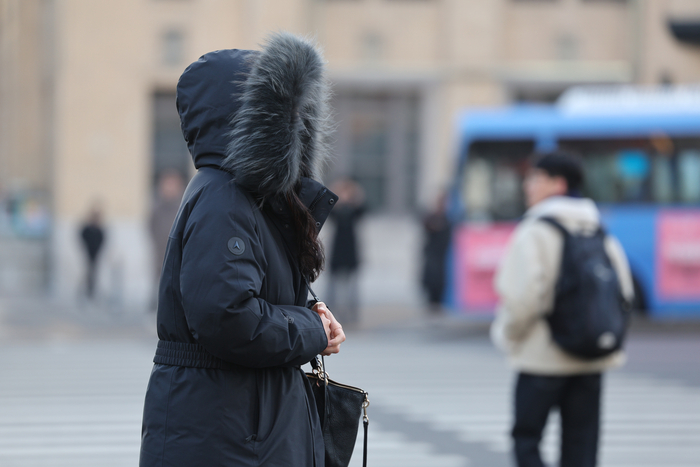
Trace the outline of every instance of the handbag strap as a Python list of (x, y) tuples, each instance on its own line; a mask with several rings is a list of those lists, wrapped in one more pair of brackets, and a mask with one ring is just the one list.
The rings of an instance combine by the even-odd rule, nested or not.
[(319, 297), (318, 297), (310, 286), (309, 280), (304, 275), (304, 280), (306, 284), (308, 290), (311, 294), (315, 302), (319, 302), (321, 301)]
[[(367, 450), (368, 432), (369, 418), (365, 415), (363, 418), (364, 433), (363, 452), (363, 467), (367, 467)], [(366, 414), (366, 409), (365, 412)]]

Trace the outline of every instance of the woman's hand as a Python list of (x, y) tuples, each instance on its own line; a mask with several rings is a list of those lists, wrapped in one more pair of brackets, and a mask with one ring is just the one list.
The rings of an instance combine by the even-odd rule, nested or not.
[(329, 318), (327, 318), (325, 314), (321, 313), (319, 313), (319, 315), (323, 324), (324, 330), (326, 334), (327, 340), (330, 344), (331, 340), (331, 322)]
[[(327, 356), (339, 352), (340, 344), (346, 340), (346, 337), (339, 322), (335, 318), (331, 312), (323, 302), (318, 302), (313, 306), (312, 310), (318, 313), (324, 325), (324, 329), (328, 339), (328, 344), (326, 349), (322, 353), (323, 356)], [(330, 324), (326, 327), (326, 320)]]

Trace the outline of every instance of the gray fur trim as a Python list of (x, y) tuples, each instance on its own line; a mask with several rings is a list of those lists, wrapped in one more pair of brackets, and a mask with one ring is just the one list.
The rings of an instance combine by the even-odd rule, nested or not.
[(324, 60), (312, 42), (289, 33), (277, 33), (270, 36), (261, 52), (252, 55), (253, 63), (241, 96), (241, 108), (232, 118), (231, 141), (228, 146), (224, 167), (232, 171), (237, 182), (246, 188), (263, 196), (289, 192), (302, 176), (318, 179), (329, 154), (328, 141), (332, 129), (329, 101), (330, 93), (328, 83), (324, 75)]

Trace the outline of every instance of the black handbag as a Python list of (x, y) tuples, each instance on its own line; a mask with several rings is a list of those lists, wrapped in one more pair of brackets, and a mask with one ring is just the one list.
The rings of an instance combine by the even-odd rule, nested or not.
[[(323, 355), (319, 361), (318, 355), (311, 361), (312, 372), (306, 374), (312, 388), (321, 425), (325, 448), (325, 467), (348, 467), (356, 442), (360, 416), (362, 415), (364, 431), (363, 450), (363, 467), (367, 467), (367, 443), (369, 419), (367, 415), (367, 408), (370, 404), (367, 392), (359, 388), (339, 383), (330, 379), (326, 369)], [(306, 281), (307, 287), (316, 302), (320, 301)]]
[(367, 466), (367, 439), (369, 420), (367, 414), (369, 403), (368, 393), (360, 388), (342, 384), (331, 380), (325, 370), (324, 362), (322, 356), (320, 363), (317, 356), (312, 362), (313, 372), (305, 374), (310, 381), (321, 423), (325, 447), (325, 467), (348, 467), (356, 442), (360, 416), (362, 415), (364, 430), (363, 457), (363, 467)]

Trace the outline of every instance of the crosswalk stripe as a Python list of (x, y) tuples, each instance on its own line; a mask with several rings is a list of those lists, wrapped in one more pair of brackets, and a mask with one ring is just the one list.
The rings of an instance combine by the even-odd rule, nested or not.
[(121, 344), (92, 342), (88, 343), (56, 343), (4, 345), (0, 347), (0, 442), (0, 464), (4, 467), (95, 467), (123, 467), (137, 465), (140, 440), (140, 423), (145, 389), (151, 367), (152, 346), (126, 342)]

